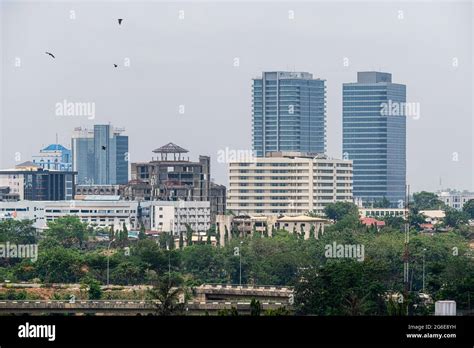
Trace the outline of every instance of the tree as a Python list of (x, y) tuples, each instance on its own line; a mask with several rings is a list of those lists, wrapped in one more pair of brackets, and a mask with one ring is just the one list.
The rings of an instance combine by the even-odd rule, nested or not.
[(225, 226), (224, 239), (224, 245), (227, 245), (228, 244), (229, 236), (228, 230), (227, 226)]
[(413, 194), (413, 207), (419, 210), (437, 210), (444, 209), (445, 207), (444, 203), (440, 200), (436, 194), (430, 192), (423, 191)]
[(470, 219), (474, 219), (474, 199), (470, 199), (470, 200), (466, 202), (463, 206), (463, 211), (469, 218)]
[(469, 218), (468, 214), (463, 211), (459, 211), (455, 209), (449, 208), (450, 209), (446, 209), (445, 214), (444, 223), (445, 225), (450, 227), (457, 228), (462, 225), (467, 223), (469, 219)]
[(0, 242), (4, 242), (9, 241), (10, 243), (23, 244), (32, 244), (36, 243), (37, 239), (37, 235), (36, 230), (33, 226), (33, 221), (29, 220), (17, 220), (9, 219), (0, 222)]
[(128, 242), (128, 230), (124, 221), (123, 224), (121, 235), (121, 240), (125, 246)]
[(334, 203), (330, 203), (325, 207), (324, 211), (327, 218), (338, 221), (345, 217), (349, 215), (358, 217), (359, 215), (358, 207), (354, 204), (350, 202), (336, 202)]
[(75, 283), (80, 279), (83, 274), (81, 267), (83, 260), (80, 254), (75, 250), (59, 246), (54, 248), (44, 249), (40, 248), (41, 251), (38, 259), (35, 264), (37, 272), (37, 276), (45, 283)]
[(81, 248), (84, 241), (87, 237), (88, 231), (86, 223), (82, 223), (77, 216), (65, 216), (57, 219), (53, 221), (48, 222), (48, 228), (46, 232), (46, 238), (56, 239), (62, 246), (68, 248), (77, 245)]
[(189, 224), (186, 224), (186, 244), (187, 246), (191, 246), (193, 243), (192, 241), (193, 231)]
[(81, 280), (81, 288), (83, 288), (87, 289), (88, 295), (88, 299), (91, 300), (98, 300), (102, 298), (102, 290), (100, 284), (97, 280), (94, 279), (89, 277), (86, 277)]
[(143, 223), (141, 223), (140, 226), (140, 230), (138, 235), (138, 239), (141, 240), (146, 239), (145, 227)]
[(113, 240), (115, 236), (114, 225), (111, 225), (109, 231), (109, 241), (112, 241)]
[(183, 233), (181, 230), (179, 233), (179, 249), (183, 249), (184, 245), (184, 242)]
[(155, 303), (157, 314), (163, 316), (167, 316), (179, 314), (183, 312), (185, 305), (184, 301), (180, 303), (179, 298), (180, 294), (184, 294), (184, 289), (180, 286), (181, 280), (174, 277), (163, 276), (159, 277), (157, 276), (154, 281), (153, 288), (148, 291), (148, 296), (153, 300), (158, 301)]
[(261, 315), (262, 307), (259, 300), (252, 299), (250, 305), (250, 310), (251, 316), (259, 316)]

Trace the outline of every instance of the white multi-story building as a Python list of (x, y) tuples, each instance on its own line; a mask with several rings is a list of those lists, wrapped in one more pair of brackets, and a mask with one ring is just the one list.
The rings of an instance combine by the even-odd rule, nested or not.
[(179, 235), (180, 231), (185, 233), (187, 229), (187, 225), (196, 233), (205, 233), (209, 230), (211, 221), (210, 208), (210, 203), (207, 201), (151, 201), (150, 212), (151, 230), (161, 232), (171, 232), (175, 235)]
[(130, 232), (130, 230), (139, 228), (138, 216), (139, 204), (147, 204), (134, 201), (127, 201), (119, 200), (117, 196), (115, 200), (100, 200), (94, 199), (90, 200), (52, 201), (28, 201), (6, 202), (0, 202), (0, 220), (11, 219), (32, 220), (35, 228), (42, 229), (46, 229), (48, 221), (53, 221), (60, 217), (71, 215), (78, 216), (82, 222), (86, 223), (91, 226), (106, 228), (113, 226), (115, 230), (121, 230), (124, 224)]
[(447, 191), (443, 192), (439, 192), (438, 195), (439, 199), (448, 206), (455, 209), (460, 210), (461, 210), (466, 202), (472, 199), (474, 199), (474, 192), (468, 192), (466, 191), (462, 192), (448, 191), (450, 192)]
[(294, 152), (276, 152), (264, 157), (254, 158), (253, 162), (229, 162), (229, 184), (227, 208), (237, 214), (291, 215), (296, 216), (311, 211), (322, 215), (326, 205), (338, 201), (345, 201), (352, 202), (353, 177), (352, 160), (331, 159), (324, 155), (313, 155)]

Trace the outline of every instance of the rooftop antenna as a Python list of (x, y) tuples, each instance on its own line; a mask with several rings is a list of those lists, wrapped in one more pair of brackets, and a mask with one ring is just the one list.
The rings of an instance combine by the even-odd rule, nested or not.
[(58, 142), (58, 133), (56, 133), (56, 143), (55, 143), (57, 146)]

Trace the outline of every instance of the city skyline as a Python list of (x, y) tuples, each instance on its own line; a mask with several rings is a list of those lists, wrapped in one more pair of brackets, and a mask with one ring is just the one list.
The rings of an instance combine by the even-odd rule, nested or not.
[[(421, 118), (407, 118), (407, 181), (413, 191), (436, 191), (441, 188), (474, 189), (472, 178), (472, 105), (465, 102), (472, 95), (470, 58), (472, 46), (466, 27), (470, 25), (468, 4), (435, 4), (429, 7), (418, 4), (395, 5), (387, 4), (371, 6), (364, 15), (355, 5), (347, 4), (353, 11), (353, 16), (340, 15), (352, 26), (351, 32), (338, 29), (323, 16), (335, 13), (337, 7), (325, 3), (289, 5), (284, 3), (270, 8), (264, 5), (200, 4), (199, 8), (191, 4), (171, 6), (159, 12), (159, 24), (152, 23), (153, 16), (139, 11), (139, 7), (124, 4), (111, 10), (109, 23), (99, 22), (106, 12), (106, 6), (98, 4), (75, 5), (76, 20), (69, 19), (70, 5), (56, 4), (47, 10), (39, 6), (34, 16), (22, 10), (22, 4), (5, 3), (1, 8), (5, 18), (3, 33), (3, 91), (1, 168), (7, 168), (32, 158), (44, 144), (51, 143), (58, 132), (60, 144), (68, 146), (73, 127), (109, 123), (125, 127), (130, 138), (130, 162), (146, 161), (151, 155), (150, 149), (171, 141), (188, 148), (192, 157), (202, 154), (211, 156), (211, 170), (217, 183), (227, 184), (227, 164), (217, 162), (218, 151), (227, 148), (238, 150), (251, 150), (251, 80), (263, 71), (285, 70), (306, 71), (327, 81), (327, 154), (335, 158), (342, 158), (342, 83), (354, 81), (357, 71), (376, 70), (390, 72), (408, 86), (409, 101), (421, 103)], [(56, 115), (56, 105), (64, 101), (96, 103), (94, 117)], [(272, 36), (271, 30), (280, 30), (287, 48), (275, 55), (278, 40)], [(208, 26), (200, 27), (198, 36), (192, 35), (204, 13), (210, 13), (213, 20)], [(21, 43), (13, 41), (15, 31), (33, 41), (26, 52)], [(126, 10), (128, 17), (118, 30), (114, 17)], [(304, 30), (316, 20), (326, 27), (321, 32)], [(380, 40), (390, 31), (390, 42), (371, 47), (370, 40)], [(53, 31), (56, 19), (72, 42)], [(256, 29), (254, 37), (239, 35), (241, 27)], [(100, 41), (83, 30), (89, 25), (100, 33)], [(144, 39), (152, 36), (163, 50), (155, 50)], [(322, 51), (298, 44), (310, 38)], [(38, 17), (55, 19), (40, 28), (36, 27)], [(82, 50), (81, 45), (86, 42), (93, 44), (94, 55)], [(44, 50), (52, 50), (56, 57), (54, 61), (44, 60)], [(262, 20), (265, 13), (266, 26), (257, 28), (252, 22)], [(370, 18), (373, 26), (362, 25), (363, 18)], [(434, 87), (433, 80), (440, 81), (439, 87), (450, 85), (450, 89)], [(164, 25), (177, 30), (166, 30), (166, 37), (161, 36)], [(317, 8), (321, 14), (309, 14), (308, 8)], [(185, 10), (184, 20), (178, 19), (181, 7)], [(150, 10), (160, 9), (159, 4), (148, 4)], [(16, 57), (21, 58), (21, 67), (14, 67)], [(416, 23), (417, 16), (423, 18), (425, 26)], [(121, 65), (115, 71), (112, 63), (118, 60)], [(130, 60), (130, 67), (123, 66), (127, 56)], [(448, 24), (451, 18), (456, 18), (456, 25)], [(420, 38), (413, 38), (413, 31), (420, 33)], [(423, 36), (423, 50), (417, 49)], [(289, 19), (289, 11), (294, 11), (294, 19)], [(82, 63), (79, 71), (75, 64), (78, 60)], [(268, 44), (258, 48), (264, 38)], [(238, 21), (227, 17), (231, 12)], [(216, 29), (223, 34), (215, 37)], [(15, 162), (17, 152), (22, 156)], [(231, 36), (232, 44), (225, 44)], [(387, 27), (375, 25), (385, 23)]]

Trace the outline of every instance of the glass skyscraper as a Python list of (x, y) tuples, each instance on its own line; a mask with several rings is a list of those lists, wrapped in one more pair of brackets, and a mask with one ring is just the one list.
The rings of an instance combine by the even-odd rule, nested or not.
[(365, 202), (379, 201), (386, 197), (394, 207), (405, 201), (406, 170), (406, 116), (404, 110), (406, 99), (406, 85), (392, 83), (391, 74), (379, 72), (358, 72), (357, 83), (343, 83), (343, 158), (353, 160), (353, 196)]
[(77, 128), (72, 140), (73, 169), (78, 172), (77, 180), (80, 185), (105, 185), (126, 184), (128, 181), (128, 136), (121, 135), (122, 129), (113, 128), (111, 125), (95, 125), (93, 130)]
[(290, 151), (312, 153), (326, 153), (326, 110), (325, 99), (326, 93), (325, 80), (313, 79), (312, 74), (305, 72), (279, 72), (263, 72), (262, 78), (253, 79), (253, 100), (252, 137), (253, 149), (256, 156), (263, 157), (270, 152)]

